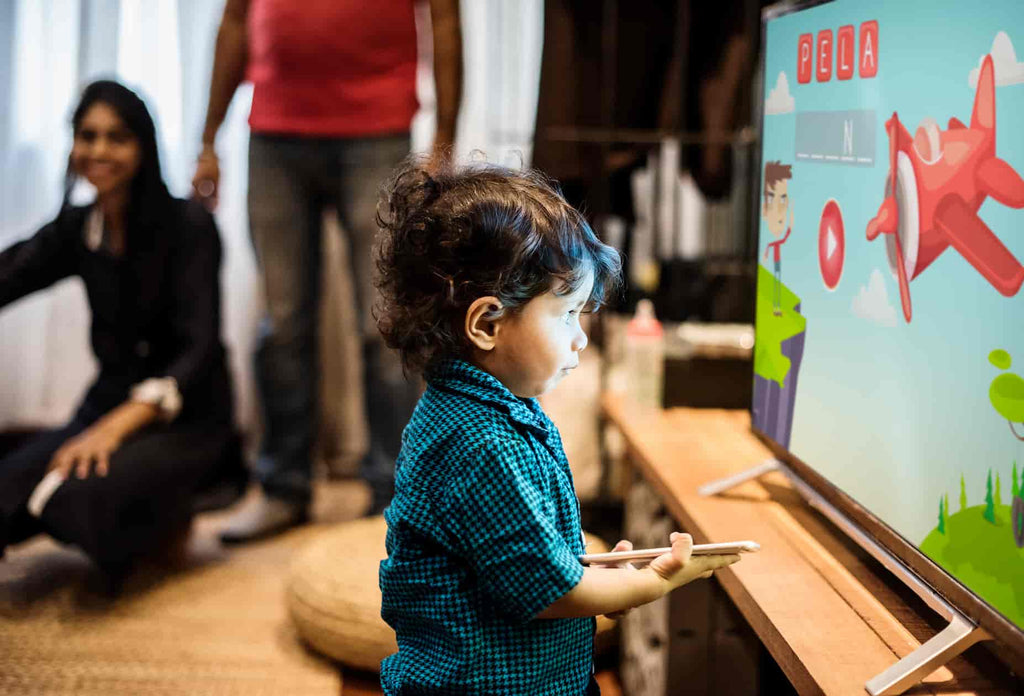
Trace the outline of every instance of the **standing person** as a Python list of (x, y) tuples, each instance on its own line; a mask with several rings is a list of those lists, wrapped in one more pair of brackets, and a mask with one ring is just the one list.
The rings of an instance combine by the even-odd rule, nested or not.
[[(617, 252), (600, 242), (584, 219), (540, 175), (490, 167), (428, 170), (412, 164), (397, 175), (381, 208), (382, 227), (379, 326), (389, 345), (399, 350), (408, 368), (424, 372), (428, 385), (408, 426), (397, 466), (395, 498), (386, 511), (388, 557), (381, 562), (382, 616), (396, 631), (398, 652), (382, 661), (381, 682), (386, 694), (595, 694), (593, 668), (594, 615), (617, 613), (657, 599), (677, 587), (739, 560), (738, 556), (691, 557), (691, 536), (672, 533), (672, 549), (643, 569), (583, 567), (577, 557), (584, 552), (578, 502), (559, 433), (536, 399), (570, 374), (589, 341), (580, 324), (581, 312), (594, 311), (620, 276)], [(614, 550), (631, 550), (630, 541), (619, 541)]]
[[(765, 167), (764, 202), (762, 209), (762, 216), (765, 220), (770, 233), (777, 239), (766, 246), (764, 259), (774, 250), (773, 315), (782, 316), (781, 303), (781, 247), (789, 238), (793, 223), (793, 212), (789, 194), (788, 181), (792, 178), (791, 165), (785, 165), (778, 161), (769, 161)], [(787, 227), (787, 212), (789, 221)]]
[[(74, 138), (69, 160), (64, 201), (58, 216), (33, 236), (0, 252), (0, 307), (73, 275), (82, 278), (92, 313), (91, 342), (100, 371), (68, 425), (39, 435), (0, 460), (0, 551), (41, 531), (82, 548), (116, 584), (139, 556), (187, 527), (198, 493), (235, 472), (240, 494), (245, 474), (234, 426), (231, 384), (220, 337), (220, 238), (212, 216), (198, 203), (172, 199), (162, 179), (153, 121), (140, 97), (117, 82), (97, 81), (86, 88), (72, 118)], [(96, 202), (83, 208), (69, 204), (70, 192), (80, 176), (96, 188)]]
[[(372, 3), (348, 0), (227, 0), (218, 35), (203, 142), (193, 183), (198, 193), (216, 200), (220, 172), (213, 141), (235, 91), (245, 74), (254, 83), (250, 122), (248, 205), (250, 230), (268, 303), (255, 365), (262, 406), (264, 432), (256, 468), (263, 495), (237, 512), (222, 532), (223, 541), (240, 542), (271, 534), (306, 521), (311, 495), (312, 457), (317, 426), (318, 378), (317, 342), (321, 213), (324, 204), (335, 207), (351, 244), (349, 273), (353, 276), (363, 342), (365, 407), (370, 433), (369, 450), (361, 468), (372, 493), (371, 513), (382, 511), (393, 491), (393, 469), (403, 429), (418, 397), (418, 387), (404, 377), (398, 359), (382, 345), (369, 312), (373, 301), (371, 246), (376, 231), (375, 208), (378, 186), (409, 150), (410, 122), (417, 109), (415, 82), (417, 58), (414, 0), (382, 0)], [(461, 40), (457, 0), (430, 0), (437, 107), (434, 151), (438, 157), (452, 144), (461, 87)]]

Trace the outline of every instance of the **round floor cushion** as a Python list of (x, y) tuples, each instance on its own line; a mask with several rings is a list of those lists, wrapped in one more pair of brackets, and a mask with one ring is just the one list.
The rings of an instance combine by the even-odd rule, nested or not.
[[(381, 598), (378, 581), (379, 562), (385, 558), (386, 523), (381, 515), (340, 524), (324, 532), (297, 554), (293, 562), (287, 588), (287, 604), (299, 634), (314, 649), (351, 667), (376, 671), (383, 658), (397, 651), (394, 631), (380, 618)], [(587, 535), (587, 553), (599, 553), (607, 550), (608, 546), (594, 536)], [(598, 622), (598, 633), (606, 632), (614, 623), (602, 618)]]
[(288, 607), (301, 637), (313, 648), (351, 667), (368, 670), (378, 670), (380, 661), (397, 650), (394, 632), (380, 617), (381, 597), (378, 581), (379, 564), (386, 556), (385, 544), (386, 524), (382, 515), (342, 523), (324, 532), (297, 553), (292, 565), (287, 591)]

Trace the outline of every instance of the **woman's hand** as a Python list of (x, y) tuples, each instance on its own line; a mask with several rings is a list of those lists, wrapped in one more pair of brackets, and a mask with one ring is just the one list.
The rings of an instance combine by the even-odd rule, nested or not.
[(65, 479), (74, 471), (80, 480), (87, 478), (94, 461), (95, 463), (94, 473), (102, 477), (108, 474), (111, 455), (116, 451), (127, 437), (155, 420), (159, 410), (152, 404), (141, 402), (126, 401), (108, 413), (95, 423), (78, 435), (68, 440), (54, 455), (50, 464), (50, 470), (58, 470)]
[(49, 469), (59, 471), (65, 479), (74, 471), (80, 480), (88, 477), (91, 465), (95, 462), (94, 474), (104, 477), (109, 471), (109, 461), (111, 456), (120, 446), (122, 439), (119, 429), (100, 421), (66, 442), (54, 455)]
[(689, 534), (674, 532), (670, 535), (672, 546), (671, 552), (655, 558), (648, 567), (669, 585), (669, 590), (674, 589), (697, 579), (710, 578), (714, 570), (733, 564), (741, 559), (739, 555), (705, 555), (692, 557), (693, 540)]

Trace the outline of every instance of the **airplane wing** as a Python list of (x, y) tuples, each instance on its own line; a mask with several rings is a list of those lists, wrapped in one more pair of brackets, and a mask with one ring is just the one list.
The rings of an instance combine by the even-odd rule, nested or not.
[(981, 164), (976, 175), (978, 182), (985, 192), (997, 201), (1012, 208), (1024, 208), (1024, 180), (1006, 161), (994, 156)]
[(1009, 297), (1015, 295), (1024, 281), (1024, 267), (966, 203), (956, 194), (948, 194), (938, 204), (934, 218), (936, 228), (946, 235), (954, 248), (1002, 294)]

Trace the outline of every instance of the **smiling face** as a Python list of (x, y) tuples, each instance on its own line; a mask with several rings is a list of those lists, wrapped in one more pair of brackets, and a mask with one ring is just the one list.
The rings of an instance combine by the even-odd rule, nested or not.
[(788, 193), (788, 180), (781, 179), (766, 187), (762, 216), (766, 221), (769, 231), (777, 238), (782, 236), (786, 229), (789, 202)]
[(593, 288), (594, 280), (591, 274), (574, 293), (562, 295), (549, 291), (532, 299), (518, 312), (497, 320), (493, 348), (480, 356), (480, 365), (519, 397), (536, 397), (550, 390), (579, 363), (579, 353), (588, 345), (588, 339), (580, 324), (580, 316)]
[(86, 178), (96, 189), (99, 196), (121, 191), (127, 191), (141, 164), (142, 152), (138, 138), (128, 128), (115, 109), (103, 102), (97, 101), (85, 112), (75, 130), (71, 159), (71, 166), (77, 174)]

